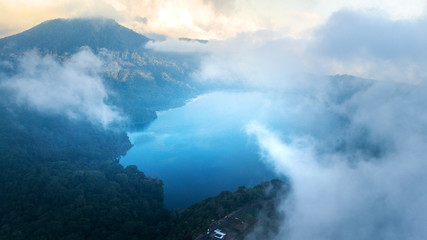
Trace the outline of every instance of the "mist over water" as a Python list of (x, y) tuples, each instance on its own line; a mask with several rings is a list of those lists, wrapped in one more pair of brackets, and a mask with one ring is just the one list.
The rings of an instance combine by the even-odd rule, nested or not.
[[(145, 111), (154, 103), (159, 104), (173, 97), (175, 88), (178, 95), (185, 90), (232, 89), (237, 91), (208, 93), (192, 100), (185, 106), (158, 113), (158, 118), (143, 130), (128, 134), (134, 146), (121, 160), (122, 165), (137, 165), (146, 175), (160, 178), (164, 184), (165, 205), (169, 208), (183, 208), (226, 190), (234, 191), (239, 185), (251, 186), (273, 178), (287, 179), (291, 190), (282, 196), (277, 212), (284, 213), (275, 236), (262, 236), (262, 225), (244, 239), (303, 240), (427, 240), (427, 30), (427, 7), (416, 17), (396, 19), (377, 9), (342, 8), (331, 2), (336, 12), (327, 19), (319, 19), (315, 10), (307, 8), (296, 17), (316, 22), (316, 27), (298, 35), (288, 33), (274, 24), (265, 28), (241, 28), (226, 21), (226, 28), (236, 32), (230, 38), (212, 39), (208, 41), (165, 39), (161, 41), (149, 41), (145, 47), (137, 48), (144, 53), (137, 56), (138, 66), (126, 60), (132, 53), (128, 51), (124, 54), (100, 50), (98, 55), (84, 47), (72, 56), (44, 56), (35, 50), (16, 59), (16, 74), (12, 75), (13, 61), (0, 61), (0, 68), (8, 71), (0, 76), (0, 91), (5, 93), (14, 105), (46, 114), (87, 121), (106, 130), (120, 128), (132, 120), (143, 121), (146, 117), (124, 107), (142, 104)], [(105, 151), (103, 145), (112, 141), (87, 135), (91, 148), (64, 148), (66, 154), (57, 165), (49, 163), (41, 175), (34, 168), (34, 176), (44, 181), (45, 170), (63, 166), (69, 152), (74, 159), (74, 149), (95, 153)], [(37, 121), (31, 133), (46, 139), (59, 139), (61, 151), (68, 139), (52, 126), (53, 133)], [(126, 82), (107, 85), (116, 87), (121, 99), (133, 95), (135, 101), (116, 101), (123, 109), (113, 106), (115, 91), (104, 84), (114, 79), (102, 79), (109, 72)], [(157, 51), (178, 54), (194, 54), (194, 60), (177, 64), (151, 54)], [(30, 206), (39, 220), (62, 223), (62, 213), (58, 214), (61, 221), (49, 221), (56, 211), (44, 213), (42, 208)], [(20, 133), (30, 122), (14, 126), (10, 135), (17, 135), (16, 142), (5, 140), (21, 146)], [(0, 232), (21, 233), (21, 228), (11, 231), (13, 223), (7, 214)], [(120, 174), (110, 174), (104, 181), (119, 191)], [(19, 214), (10, 208), (13, 221), (38, 220), (30, 214)], [(142, 228), (127, 221), (114, 226), (126, 232), (132, 228), (137, 232)], [(76, 199), (67, 196), (73, 208), (87, 209), (80, 195)], [(134, 19), (147, 27), (156, 20), (147, 15)], [(18, 184), (27, 192), (41, 192), (39, 188)], [(123, 210), (135, 206), (126, 192), (122, 192), (128, 203)], [(191, 23), (192, 17), (185, 11), (178, 17)], [(23, 176), (34, 177), (29, 171), (12, 175), (18, 179)], [(50, 154), (50, 148), (41, 144), (38, 152)], [(139, 98), (140, 87), (153, 94)], [(18, 187), (12, 192), (22, 199), (34, 195), (23, 196)], [(32, 149), (22, 151), (24, 157), (33, 158)], [(390, 0), (399, 9), (409, 4)], [(216, 1), (202, 0), (218, 9)], [(141, 78), (151, 81), (127, 84)], [(159, 224), (156, 232), (161, 233), (165, 224)], [(174, 77), (175, 72), (184, 74), (183, 79)], [(127, 67), (130, 63), (136, 70), (133, 74)], [(4, 156), (13, 160), (13, 150)], [(188, 4), (178, 0), (184, 11)], [(80, 177), (79, 170), (63, 172), (76, 174)], [(87, 175), (91, 176), (98, 172), (91, 169)], [(112, 62), (118, 55), (121, 63)], [(107, 160), (114, 155), (106, 151)], [(203, 23), (203, 29), (214, 29)], [(143, 178), (135, 186), (146, 183)], [(14, 204), (20, 209), (28, 205)], [(150, 222), (147, 232), (154, 230)], [(227, 15), (236, 16), (233, 9)], [(14, 121), (10, 116), (5, 123)], [(27, 166), (30, 170), (38, 163)], [(127, 111), (133, 116), (123, 116)], [(216, 22), (224, 20), (213, 17)]]
[[(278, 211), (283, 211), (286, 215), (280, 232), (275, 239), (293, 239), (297, 240), (314, 239), (367, 239), (425, 239), (427, 235), (424, 227), (426, 222), (425, 212), (427, 208), (425, 191), (419, 190), (426, 186), (425, 172), (426, 168), (425, 154), (426, 138), (425, 106), (424, 101), (425, 84), (412, 85), (373, 81), (369, 86), (356, 79), (347, 79), (344, 90), (356, 83), (366, 85), (351, 93), (346, 93), (343, 99), (332, 97), (343, 89), (336, 87), (323, 92), (323, 101), (313, 100), (311, 104), (306, 104), (303, 115), (296, 115), (288, 110), (289, 114), (297, 118), (305, 116), (316, 120), (298, 129), (295, 135), (290, 135), (276, 127), (257, 121), (247, 125), (247, 133), (257, 139), (261, 153), (261, 157), (274, 168), (276, 172), (288, 176), (292, 186), (292, 191), (284, 200)], [(305, 131), (310, 126), (323, 129), (322, 134)], [(330, 82), (339, 87), (339, 80)], [(328, 125), (320, 124), (329, 121)]]
[(165, 183), (165, 202), (168, 207), (184, 207), (225, 190), (233, 190), (240, 185), (251, 185), (276, 177), (288, 178), (292, 186), (291, 194), (284, 196), (280, 211), (285, 212), (286, 218), (276, 239), (423, 239), (427, 236), (423, 227), (425, 222), (426, 194), (422, 189), (426, 185), (425, 168), (426, 125), (425, 121), (424, 84), (415, 85), (367, 80), (341, 76), (329, 79), (318, 79), (309, 87), (295, 88), (291, 91), (263, 92), (218, 92), (204, 95), (183, 107), (159, 113), (159, 118), (143, 131), (131, 134), (131, 139), (135, 146), (122, 161), (124, 165), (135, 164), (149, 175), (160, 177)]
[(183, 107), (158, 113), (158, 118), (143, 131), (130, 134), (131, 142), (135, 145), (120, 162), (125, 165), (136, 165), (149, 176), (158, 177), (164, 181), (165, 203), (168, 208), (185, 207), (226, 190), (235, 191), (239, 185), (251, 186), (278, 176), (259, 159), (257, 144), (253, 139), (249, 139), (245, 131), (245, 126), (251, 119), (262, 118), (262, 112), (269, 105), (269, 101), (265, 94), (252, 92), (247, 93), (231, 92), (216, 92), (200, 96)]
[[(201, 60), (201, 67), (193, 76), (202, 83), (234, 86), (261, 91), (262, 104), (252, 108), (250, 103), (242, 102), (239, 126), (243, 126), (247, 135), (237, 135), (251, 145), (250, 149), (255, 155), (254, 159), (265, 164), (265, 168), (289, 179), (292, 190), (283, 200), (280, 209), (286, 216), (276, 239), (306, 240), (311, 239), (380, 240), (403, 239), (426, 239), (427, 195), (424, 190), (427, 185), (426, 170), (427, 123), (425, 53), (425, 30), (426, 22), (425, 17), (414, 20), (395, 21), (369, 12), (341, 10), (330, 17), (326, 23), (316, 29), (311, 39), (277, 38), (259, 40), (256, 33), (243, 34), (222, 43), (208, 43), (204, 50), (212, 53)], [(227, 138), (240, 139), (229, 134)], [(222, 102), (225, 107), (232, 101)], [(350, 74), (356, 77), (335, 74)], [(320, 77), (328, 75), (336, 77)]]

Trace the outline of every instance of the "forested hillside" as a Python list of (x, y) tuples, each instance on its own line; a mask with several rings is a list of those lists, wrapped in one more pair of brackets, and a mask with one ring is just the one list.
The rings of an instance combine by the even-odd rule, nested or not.
[[(0, 40), (1, 53), (0, 76), (0, 169), (0, 239), (162, 239), (168, 234), (171, 224), (170, 212), (163, 207), (163, 184), (161, 180), (148, 177), (134, 166), (123, 167), (118, 161), (131, 146), (125, 131), (129, 127), (141, 127), (154, 119), (156, 110), (182, 103), (184, 98), (192, 94), (189, 87), (178, 81), (184, 81), (186, 72), (178, 67), (179, 63), (166, 56), (158, 56), (142, 48), (149, 39), (119, 25), (112, 20), (83, 19), (71, 20), (58, 19), (46, 22), (22, 33)], [(29, 79), (34, 82), (44, 81), (59, 69), (65, 74), (70, 68), (64, 66), (74, 54), (81, 51), (81, 47), (88, 48), (102, 63), (103, 71), (99, 73), (110, 96), (100, 100), (105, 102), (97, 105), (113, 109), (127, 121), (106, 127), (82, 116), (78, 105), (65, 104), (62, 108), (46, 108), (41, 104), (23, 103), (16, 89), (5, 88), (5, 83), (12, 84)], [(35, 63), (34, 72), (21, 73), (28, 66), (21, 62), (34, 52), (43, 63)], [(70, 93), (71, 101), (92, 101), (84, 86)], [(33, 101), (46, 97), (37, 93), (49, 94), (57, 89), (45, 89), (33, 88), (28, 92), (36, 97)], [(68, 96), (65, 92), (47, 99), (43, 104), (60, 104)], [(49, 78), (49, 83), (35, 86), (47, 87), (53, 85), (67, 84), (66, 80)], [(73, 73), (77, 77), (86, 77), (88, 81), (97, 81), (97, 76), (90, 73)], [(84, 111), (86, 115), (91, 115), (90, 111), (97, 111), (96, 105)], [(99, 91), (99, 86), (88, 85)], [(71, 76), (59, 76), (72, 80)], [(91, 102), (80, 108), (91, 106)]]
[[(90, 19), (66, 20), (59, 19), (46, 22), (20, 34), (0, 39), (0, 240), (24, 240), (131, 239), (180, 239), (184, 236), (199, 231), (207, 219), (220, 217), (230, 211), (255, 202), (272, 198), (274, 194), (264, 195), (270, 184), (265, 183), (252, 189), (241, 188), (235, 193), (226, 192), (177, 214), (163, 206), (163, 184), (161, 180), (147, 176), (135, 166), (122, 167), (119, 160), (131, 147), (126, 130), (143, 127), (156, 117), (155, 111), (182, 105), (189, 98), (198, 93), (189, 80), (189, 76), (197, 61), (195, 56), (164, 54), (145, 49), (144, 45), (149, 39), (119, 25), (115, 21)], [(275, 192), (282, 184), (274, 180), (271, 186)], [(113, 114), (117, 122), (102, 122)], [(89, 60), (101, 69), (88, 67)], [(82, 46), (84, 50), (79, 59), (72, 57), (82, 52)], [(82, 81), (72, 82), (76, 78), (82, 78)]]
[(47, 21), (19, 34), (0, 39), (0, 77), (5, 78), (19, 74), (19, 62), (30, 53), (35, 53), (42, 56), (53, 56), (57, 62), (67, 61), (75, 54), (83, 49), (93, 52), (103, 63), (101, 74), (105, 85), (111, 93), (108, 99), (109, 103), (120, 108), (130, 120), (128, 123), (130, 128), (140, 128), (156, 118), (156, 111), (163, 110), (173, 107), (183, 105), (187, 99), (196, 96), (199, 92), (193, 85), (190, 79), (190, 75), (198, 65), (198, 55), (160, 53), (146, 48), (145, 45), (150, 39), (118, 24), (115, 20), (107, 19), (87, 18), (89, 19), (58, 19)]
[(163, 188), (161, 180), (148, 177), (134, 166), (122, 167), (118, 160), (131, 146), (126, 134), (115, 131), (107, 131), (84, 121), (71, 121), (65, 118), (42, 115), (26, 110), (17, 110), (2, 104), (0, 108), (2, 118), (0, 118), (0, 147), (1, 157), (0, 166), (2, 170), (0, 176), (0, 239), (157, 239), (161, 239), (162, 232), (157, 231), (163, 227), (167, 229), (169, 222), (169, 213), (163, 206)]
[(239, 187), (236, 192), (224, 191), (214, 197), (209, 198), (188, 208), (181, 212), (175, 213), (175, 222), (168, 238), (172, 240), (175, 239), (181, 240), (186, 239), (191, 239), (201, 233), (208, 229), (213, 220), (223, 219), (227, 215), (246, 206), (254, 204), (259, 204), (261, 205), (270, 201), (277, 201), (277, 198), (281, 196), (289, 190), (289, 185), (279, 180), (272, 180), (257, 185), (252, 188), (247, 188), (243, 186)]

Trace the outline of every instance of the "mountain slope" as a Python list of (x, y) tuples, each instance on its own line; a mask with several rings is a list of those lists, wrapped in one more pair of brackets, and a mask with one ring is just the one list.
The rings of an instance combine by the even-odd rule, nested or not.
[(57, 61), (63, 63), (84, 47), (88, 47), (104, 64), (104, 70), (101, 74), (105, 85), (113, 93), (108, 97), (109, 104), (114, 105), (121, 109), (129, 120), (129, 128), (140, 128), (156, 118), (156, 111), (164, 110), (173, 107), (183, 105), (188, 98), (194, 97), (197, 93), (190, 81), (190, 76), (198, 64), (196, 57), (182, 54), (170, 54), (153, 51), (144, 47), (150, 39), (125, 27), (110, 19), (84, 18), (82, 19), (57, 19), (44, 22), (26, 31), (0, 40), (0, 76), (4, 74), (10, 76), (18, 74), (20, 61), (31, 51), (36, 50), (42, 56), (54, 56)]
[(97, 50), (103, 48), (116, 51), (130, 51), (138, 49), (145, 45), (150, 39), (118, 24), (115, 20), (107, 19), (94, 18), (92, 19), (57, 19), (44, 22), (26, 31), (15, 35), (0, 39), (0, 49), (3, 51), (25, 51), (33, 49), (37, 49), (42, 52), (58, 53), (59, 55), (67, 53), (72, 53), (79, 50), (80, 46), (88, 46), (93, 50)]
[[(51, 73), (47, 64), (64, 67), (71, 56), (65, 53), (73, 54), (87, 44), (95, 54), (100, 48), (107, 48), (110, 52), (119, 56), (130, 51), (136, 52), (146, 38), (111, 21), (91, 20), (53, 20), (40, 25), (23, 33), (0, 40), (2, 47), (7, 45), (8, 51), (0, 51), (0, 61), (9, 71), (5, 72), (0, 69), (0, 153), (0, 240), (17, 239), (162, 239), (170, 225), (169, 211), (163, 207), (163, 186), (160, 180), (148, 177), (134, 166), (123, 167), (118, 161), (132, 145), (122, 128), (106, 129), (82, 118), (71, 118), (61, 112), (57, 114), (48, 111), (42, 112), (34, 106), (22, 104), (14, 98), (14, 92), (4, 88), (3, 81), (19, 81), (22, 76), (36, 82), (46, 81), (45, 77)], [(37, 59), (32, 69), (38, 74), (30, 74), (20, 65), (28, 56), (25, 52), (38, 47), (42, 56)], [(114, 77), (109, 82), (117, 81), (114, 91), (119, 99), (126, 97), (127, 91)], [(60, 91), (61, 86), (57, 84), (51, 88), (47, 85), (37, 85), (32, 87), (32, 92), (38, 92), (43, 87), (53, 91)], [(90, 81), (87, 74), (71, 74), (72, 77)], [(67, 84), (57, 79), (64, 76), (60, 74), (52, 82)], [(44, 64), (36, 64), (43, 61), (44, 55), (50, 55)], [(137, 105), (134, 99), (130, 98), (128, 103)], [(137, 89), (141, 92), (153, 89), (148, 88)], [(81, 81), (84, 86), (81, 91), (87, 91), (87, 86)], [(148, 120), (153, 117), (146, 114)], [(162, 227), (167, 230), (158, 231)], [(146, 106), (152, 105), (147, 101)]]
[[(78, 119), (71, 118), (64, 114), (53, 114), (48, 111), (42, 112), (36, 107), (24, 105), (12, 97), (13, 93), (2, 88), (1, 84), (5, 79), (17, 81), (16, 75), (36, 81), (43, 81), (43, 77), (52, 75), (46, 64), (37, 65), (45, 55), (53, 65), (63, 67), (81, 47), (87, 46), (107, 65), (117, 66), (117, 72), (90, 73), (103, 79), (102, 83), (112, 91), (107, 103), (121, 108), (129, 117), (134, 125), (144, 125), (155, 118), (155, 111), (179, 105), (195, 93), (188, 80), (194, 65), (193, 57), (153, 52), (142, 47), (149, 39), (121, 26), (112, 20), (98, 19), (80, 19), (68, 20), (58, 19), (43, 23), (27, 31), (0, 40), (0, 169), (0, 240), (21, 239), (50, 240), (95, 239), (166, 239), (175, 223), (185, 225), (185, 221), (193, 222), (197, 227), (204, 226), (197, 211), (208, 211), (205, 220), (214, 214), (202, 204), (173, 221), (171, 212), (163, 207), (163, 185), (161, 180), (150, 178), (134, 166), (121, 167), (119, 160), (132, 145), (121, 125), (113, 129), (106, 129), (96, 125), (84, 118)], [(258, 194), (264, 192), (241, 189), (236, 194), (224, 193), (216, 201), (212, 199), (204, 203), (221, 205), (223, 212), (230, 211), (252, 201), (258, 201)], [(37, 74), (27, 74), (19, 65), (32, 49), (38, 49), (40, 56), (32, 68)], [(47, 88), (51, 91), (61, 91), (62, 86), (48, 84), (31, 86), (31, 92), (38, 92), (42, 88)], [(65, 74), (54, 75), (52, 82), (68, 85), (61, 80)], [(70, 74), (74, 78), (87, 79), (88, 74)], [(178, 230), (176, 236), (185, 235), (193, 229)], [(103, 58), (104, 49), (108, 51), (108, 59)]]

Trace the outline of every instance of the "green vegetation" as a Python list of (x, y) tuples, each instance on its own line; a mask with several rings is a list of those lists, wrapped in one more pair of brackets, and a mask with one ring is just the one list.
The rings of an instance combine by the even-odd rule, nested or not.
[(16, 73), (19, 60), (29, 52), (36, 50), (39, 54), (53, 56), (60, 62), (69, 58), (86, 46), (104, 62), (104, 71), (102, 75), (105, 85), (112, 93), (108, 98), (109, 103), (119, 108), (129, 119), (129, 128), (138, 129), (143, 127), (157, 117), (155, 111), (165, 110), (173, 107), (182, 106), (186, 100), (199, 94), (190, 80), (190, 76), (199, 63), (197, 55), (176, 54), (156, 52), (144, 47), (150, 39), (127, 28), (110, 19), (57, 19), (44, 22), (26, 31), (0, 40), (0, 82), (3, 73), (12, 77)]
[(226, 222), (219, 228), (223, 231), (226, 232), (228, 236), (235, 240), (252, 239), (273, 239), (279, 232), (281, 224), (284, 218), (284, 213), (277, 210), (280, 203), (279, 199), (269, 201), (265, 201), (261, 204), (254, 204), (238, 212), (233, 216), (228, 218)]
[[(139, 239), (180, 239), (196, 234), (213, 219), (217, 219), (244, 206), (275, 198), (283, 184), (279, 180), (263, 183), (253, 188), (240, 187), (234, 194), (227, 191), (184, 210), (169, 211), (163, 207), (163, 184), (161, 180), (149, 177), (134, 166), (123, 167), (118, 161), (132, 145), (122, 128), (105, 129), (85, 120), (71, 120), (65, 116), (45, 114), (11, 102), (6, 92), (1, 91), (0, 98), (0, 240), (69, 240), (86, 239), (90, 240)], [(130, 128), (141, 128), (156, 117), (156, 111), (184, 104), (185, 100), (197, 94), (187, 79), (197, 62), (194, 57), (179, 55), (156, 53), (142, 47), (149, 39), (121, 26), (110, 20), (82, 19), (77, 20), (55, 20), (46, 22), (22, 33), (0, 40), (0, 81), (17, 73), (19, 58), (35, 48), (43, 55), (53, 55), (59, 62), (68, 58), (83, 46), (87, 46), (101, 58), (105, 58), (106, 68), (117, 66), (117, 71), (104, 71), (103, 76), (104, 82), (113, 93), (107, 102), (120, 108), (130, 119)]]
[(13, 239), (139, 239), (184, 239), (205, 229), (212, 219), (219, 219), (232, 212), (248, 205), (275, 198), (280, 191), (285, 190), (283, 183), (278, 180), (263, 183), (252, 188), (241, 187), (234, 193), (226, 191), (182, 211), (178, 210), (172, 211), (165, 209), (163, 205), (163, 185), (161, 180), (148, 177), (134, 166), (122, 167), (118, 160), (131, 146), (126, 134), (116, 130), (105, 130), (88, 122), (72, 120), (62, 117), (39, 114), (28, 110), (18, 109), (10, 105), (0, 104), (0, 132), (0, 169), (0, 240)]
[(194, 66), (192, 58), (183, 56), (176, 57), (165, 54), (155, 54), (148, 50), (140, 51), (110, 52), (108, 61), (110, 65), (120, 66), (120, 70), (116, 72), (106, 72), (103, 77), (106, 85), (109, 89), (113, 89), (114, 93), (109, 98), (109, 103), (120, 108), (130, 119), (130, 128), (141, 128), (156, 118), (156, 111), (163, 110), (184, 105), (189, 98), (197, 96), (199, 92), (190, 85), (189, 76), (192, 70), (190, 66)]
[(163, 206), (163, 185), (161, 181), (146, 176), (134, 166), (122, 167), (117, 160), (132, 146), (125, 134), (114, 130), (106, 131), (83, 121), (73, 121), (60, 117), (46, 116), (23, 110), (9, 110), (10, 106), (1, 106), (0, 134), (0, 166), (2, 170), (0, 176), (0, 239), (149, 239), (161, 239), (170, 227), (170, 214)]
[(172, 230), (169, 239), (190, 239), (191, 236), (195, 237), (198, 234), (206, 230), (212, 222), (212, 220), (216, 220), (224, 218), (228, 214), (249, 205), (254, 204), (261, 203), (266, 201), (273, 200), (286, 191), (288, 186), (279, 180), (271, 180), (273, 181), (264, 182), (252, 188), (240, 187), (234, 192), (226, 191), (222, 192), (217, 196), (207, 199), (188, 208), (181, 212), (176, 212), (174, 228)]

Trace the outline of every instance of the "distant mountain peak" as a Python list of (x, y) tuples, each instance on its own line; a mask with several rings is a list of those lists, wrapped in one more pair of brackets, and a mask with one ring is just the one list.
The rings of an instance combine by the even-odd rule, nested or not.
[(33, 49), (37, 49), (43, 52), (49, 52), (61, 54), (68, 52), (75, 52), (83, 46), (87, 46), (95, 51), (102, 48), (119, 51), (131, 50), (135, 50), (144, 46), (150, 39), (132, 30), (118, 24), (115, 20), (106, 18), (77, 18), (73, 19), (55, 19), (46, 21), (32, 28), (21, 33), (0, 39), (0, 51), (25, 51)]
[(198, 42), (204, 44), (208, 43), (208, 40), (197, 39), (187, 38), (182, 37), (178, 39), (182, 41), (194, 42)]

